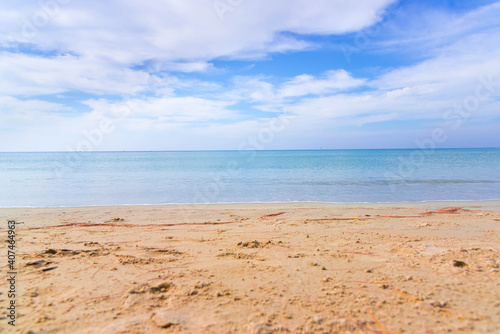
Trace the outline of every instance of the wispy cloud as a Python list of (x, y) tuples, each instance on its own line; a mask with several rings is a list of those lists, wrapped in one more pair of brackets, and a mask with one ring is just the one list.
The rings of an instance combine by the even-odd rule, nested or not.
[(244, 58), (249, 54), (296, 50), (308, 45), (290, 37), (285, 38), (278, 33), (285, 31), (301, 34), (333, 34), (354, 31), (370, 25), (380, 19), (378, 12), (394, 0), (329, 1), (317, 0), (306, 2), (295, 0), (279, 0), (271, 2), (262, 0), (246, 1), (223, 20), (216, 13), (212, 1), (177, 0), (153, 0), (146, 4), (130, 0), (111, 0), (106, 2), (90, 0), (85, 2), (73, 1), (60, 5), (58, 11), (47, 19), (51, 21), (37, 29), (35, 36), (30, 39), (23, 36), (23, 31), (36, 14), (43, 10), (37, 1), (15, 7), (3, 2), (4, 17), (0, 42), (4, 44), (14, 41), (29, 42), (45, 50), (60, 50), (71, 51), (83, 57), (112, 59), (115, 63), (130, 64), (153, 58), (168, 60), (190, 59), (207, 60), (223, 56)]
[(314, 95), (322, 95), (330, 93), (333, 93), (355, 87), (359, 87), (365, 83), (365, 80), (361, 79), (356, 79), (344, 70), (331, 70), (326, 72), (323, 76), (318, 78), (307, 74), (297, 76), (291, 80), (284, 83), (280, 89), (278, 94), (283, 97), (302, 96), (311, 94)]

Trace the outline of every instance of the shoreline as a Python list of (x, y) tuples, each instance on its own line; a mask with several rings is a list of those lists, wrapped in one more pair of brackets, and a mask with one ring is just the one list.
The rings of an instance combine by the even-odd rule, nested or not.
[(307, 205), (336, 206), (346, 206), (348, 207), (366, 205), (388, 207), (414, 207), (430, 205), (433, 206), (444, 206), (442, 205), (452, 206), (456, 204), (460, 206), (473, 206), (500, 207), (500, 199), (490, 199), (486, 200), (441, 200), (394, 202), (306, 202), (299, 201), (289, 202), (225, 202), (203, 203), (173, 203), (151, 204), (124, 204), (102, 205), (61, 206), (26, 206), (0, 207), (0, 210), (23, 209), (66, 209), (89, 208), (101, 208), (124, 207), (170, 207), (179, 206), (183, 207), (202, 206), (236, 206), (270, 206), (275, 205), (284, 206)]
[[(381, 203), (250, 203), (51, 208), (16, 208), (0, 209), (2, 220), (17, 220), (17, 295), (18, 315), (15, 330), (38, 333), (245, 333), (373, 332), (390, 333), (403, 332), (418, 333), (430, 331), (437, 333), (457, 332), (494, 333), (500, 331), (500, 201)], [(0, 295), (0, 308), (9, 300), (5, 293)], [(8, 282), (0, 282), (0, 291), (6, 291)], [(6, 223), (0, 229), (2, 237), (7, 233)], [(5, 251), (0, 260), (7, 264)], [(8, 321), (0, 316), (0, 323)]]

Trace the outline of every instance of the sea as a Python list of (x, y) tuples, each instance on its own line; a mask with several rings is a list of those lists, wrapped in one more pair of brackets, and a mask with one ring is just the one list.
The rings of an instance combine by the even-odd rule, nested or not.
[(348, 150), (212, 151), (111, 152), (56, 152), (34, 153), (0, 153), (0, 207), (51, 207), (207, 203), (293, 202), (372, 203), (476, 200), (500, 200), (500, 149), (394, 149)]

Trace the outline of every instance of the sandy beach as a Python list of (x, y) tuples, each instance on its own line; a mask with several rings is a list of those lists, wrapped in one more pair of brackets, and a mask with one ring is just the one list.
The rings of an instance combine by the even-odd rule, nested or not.
[[(0, 332), (11, 333), (365, 333), (499, 333), (500, 327), (500, 201), (482, 202), (444, 202), (387, 204), (334, 204), (314, 203), (189, 205), (11, 209), (0, 209), (2, 241), (7, 239), (7, 220), (17, 221), (17, 318), (15, 327), (8, 326), (4, 311), (0, 320)], [(0, 304), (3, 310), (9, 300), (7, 296), (8, 282), (3, 278), (0, 284)], [(6, 245), (1, 254), (3, 273), (7, 267)]]

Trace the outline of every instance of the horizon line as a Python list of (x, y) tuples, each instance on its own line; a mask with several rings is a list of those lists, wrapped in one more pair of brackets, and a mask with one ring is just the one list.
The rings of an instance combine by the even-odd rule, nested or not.
[(307, 149), (257, 149), (253, 150), (249, 149), (244, 150), (232, 149), (215, 149), (195, 150), (197, 149), (189, 150), (113, 150), (105, 151), (107, 150), (99, 151), (95, 150), (91, 151), (19, 151), (0, 151), (0, 155), (2, 153), (121, 153), (160, 152), (230, 152), (247, 151), (251, 152), (256, 151), (266, 151), (270, 152), (275, 151), (330, 151), (363, 150), (426, 150), (424, 151), (433, 150), (443, 150), (476, 149), (500, 149), (500, 147), (461, 147), (439, 148), (417, 148), (413, 147), (411, 148), (329, 148)]

